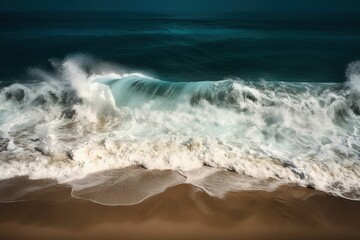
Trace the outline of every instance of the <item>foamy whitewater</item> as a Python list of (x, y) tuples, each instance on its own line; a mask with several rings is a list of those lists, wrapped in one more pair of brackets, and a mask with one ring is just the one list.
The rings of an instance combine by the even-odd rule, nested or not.
[[(35, 68), (26, 84), (14, 84), (0, 90), (0, 179), (8, 179), (17, 176), (28, 176), (32, 179), (52, 178), (61, 183), (74, 183), (82, 178), (105, 170), (120, 169), (131, 166), (141, 166), (147, 169), (172, 170), (177, 171), (195, 185), (201, 185), (201, 179), (220, 169), (233, 171), (244, 177), (232, 177), (231, 185), (224, 183), (224, 190), (232, 190), (246, 178), (262, 181), (271, 179), (313, 188), (354, 200), (360, 200), (360, 62), (352, 62), (346, 69), (347, 82), (343, 84), (323, 84), (268, 82), (253, 82), (232, 79), (210, 82), (173, 82), (156, 79), (140, 73), (123, 73), (108, 65), (86, 57), (73, 56), (62, 62), (52, 61), (54, 71), (49, 73)], [(256, 189), (257, 184), (247, 184), (246, 189)], [(177, 179), (168, 184), (172, 185), (186, 181)], [(97, 174), (97, 182), (92, 182), (92, 187), (101, 180)]]

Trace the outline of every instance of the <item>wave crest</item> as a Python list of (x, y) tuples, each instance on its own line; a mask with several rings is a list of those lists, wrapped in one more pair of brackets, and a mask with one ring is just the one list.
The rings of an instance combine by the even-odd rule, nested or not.
[(63, 63), (53, 61), (54, 73), (48, 73), (38, 70), (32, 72), (37, 81), (27, 84), (15, 84), (0, 90), (0, 131), (1, 135), (0, 146), (5, 161), (0, 162), (3, 179), (26, 174), (32, 178), (54, 178), (61, 182), (66, 182), (103, 170), (139, 165), (151, 169), (172, 169), (180, 171), (188, 171), (205, 166), (231, 170), (261, 179), (274, 178), (285, 182), (308, 186), (352, 199), (360, 199), (360, 150), (359, 135), (360, 119), (358, 82), (360, 82), (359, 62), (351, 63), (346, 72), (349, 81), (344, 84), (323, 84), (267, 82), (246, 82), (239, 79), (230, 79), (213, 82), (173, 82), (163, 81), (138, 73), (127, 73), (115, 71), (108, 67), (98, 68), (107, 65), (84, 57), (67, 58)]

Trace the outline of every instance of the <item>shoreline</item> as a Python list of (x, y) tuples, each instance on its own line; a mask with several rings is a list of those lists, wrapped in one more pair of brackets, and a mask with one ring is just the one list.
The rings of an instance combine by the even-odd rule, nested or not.
[(150, 197), (138, 204), (127, 206), (105, 206), (86, 200), (71, 197), (71, 190), (68, 186), (56, 184), (50, 185), (47, 189), (22, 196), (23, 201), (16, 202), (0, 203), (0, 239), (96, 239), (100, 238), (113, 239), (123, 238), (128, 239), (184, 239), (190, 237), (194, 239), (257, 239), (261, 238), (272, 239), (321, 239), (325, 238), (338, 239), (357, 239), (360, 235), (360, 202), (348, 200), (311, 189), (288, 185), (280, 187), (273, 192), (261, 191), (252, 191), (230, 192), (222, 199), (210, 196), (205, 192), (189, 184), (181, 184), (167, 189), (161, 193)]

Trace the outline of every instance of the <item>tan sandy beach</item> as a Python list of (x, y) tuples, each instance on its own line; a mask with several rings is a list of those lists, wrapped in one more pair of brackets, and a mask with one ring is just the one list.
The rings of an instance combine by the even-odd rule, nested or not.
[[(292, 186), (284, 186), (273, 192), (259, 191), (249, 191), (228, 193), (224, 199), (209, 196), (208, 194), (190, 185), (183, 184), (168, 189), (162, 193), (151, 197), (139, 204), (128, 206), (106, 206), (71, 197), (71, 189), (62, 185), (56, 185), (21, 197), (24, 201), (0, 204), (0, 239), (360, 239), (360, 203), (328, 195), (314, 190)], [(35, 182), (23, 179), (23, 181)]]

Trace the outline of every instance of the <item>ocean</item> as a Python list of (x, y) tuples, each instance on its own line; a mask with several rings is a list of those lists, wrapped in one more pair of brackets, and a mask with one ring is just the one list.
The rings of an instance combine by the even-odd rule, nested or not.
[[(152, 170), (175, 170), (194, 185), (218, 170), (234, 172), (241, 177), (214, 184), (216, 188), (233, 189), (274, 189), (274, 180), (280, 184), (294, 184), (319, 190), (353, 200), (360, 200), (360, 60), (360, 17), (354, 14), (321, 13), (167, 13), (89, 12), (3, 12), (0, 16), (0, 179), (9, 179), (18, 176), (27, 176), (31, 179), (53, 179), (61, 183), (72, 183), (80, 190), (78, 180), (92, 174), (97, 174), (91, 186), (104, 182), (107, 175), (101, 175), (102, 171), (138, 166)], [(172, 176), (174, 185), (179, 180)]]

